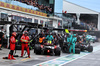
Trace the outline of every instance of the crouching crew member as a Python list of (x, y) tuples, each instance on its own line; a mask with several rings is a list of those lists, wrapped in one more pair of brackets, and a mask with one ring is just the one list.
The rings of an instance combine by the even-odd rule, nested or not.
[(21, 43), (22, 41), (21, 47), (22, 45), (21, 53), (21, 57), (23, 57), (24, 51), (24, 47), (27, 51), (28, 56), (30, 59), (30, 53), (28, 43), (29, 43), (29, 39), (28, 32), (26, 31), (24, 31), (24, 33), (21, 38)]
[(17, 60), (13, 57), (13, 53), (15, 49), (15, 45), (16, 41), (15, 36), (16, 38), (16, 32), (13, 32), (11, 37), (10, 40), (10, 51), (8, 57), (8, 59), (13, 60)]

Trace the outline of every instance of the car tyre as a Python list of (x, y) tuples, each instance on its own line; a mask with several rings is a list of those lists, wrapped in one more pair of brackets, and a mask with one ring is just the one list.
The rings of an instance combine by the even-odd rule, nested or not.
[(59, 47), (58, 47), (53, 51), (55, 52), (55, 56), (60, 56), (61, 52), (61, 48)]
[(75, 48), (75, 54), (80, 54), (80, 49), (79, 48)]
[(88, 46), (87, 50), (88, 52), (92, 52), (93, 50), (93, 46)]

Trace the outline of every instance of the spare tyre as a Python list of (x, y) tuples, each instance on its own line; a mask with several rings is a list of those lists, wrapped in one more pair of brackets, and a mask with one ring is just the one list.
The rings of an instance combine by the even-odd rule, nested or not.
[(36, 44), (34, 48), (34, 53), (39, 54), (41, 54), (41, 46), (37, 44)]

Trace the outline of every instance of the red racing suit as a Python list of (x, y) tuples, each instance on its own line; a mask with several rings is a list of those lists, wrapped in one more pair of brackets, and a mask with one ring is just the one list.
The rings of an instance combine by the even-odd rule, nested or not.
[(10, 50), (15, 50), (15, 46), (16, 40), (14, 36), (11, 36), (10, 41)]
[(21, 52), (21, 56), (23, 56), (24, 52), (24, 48), (26, 48), (28, 56), (30, 56), (30, 53), (28, 45), (29, 39), (29, 37), (24, 35), (24, 33), (21, 38), (21, 42), (22, 42), (21, 46), (22, 46)]

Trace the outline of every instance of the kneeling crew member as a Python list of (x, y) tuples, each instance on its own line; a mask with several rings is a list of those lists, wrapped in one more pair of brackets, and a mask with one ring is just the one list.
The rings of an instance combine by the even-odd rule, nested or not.
[(8, 59), (12, 60), (10, 59), (15, 60), (17, 60), (13, 57), (13, 53), (15, 49), (15, 45), (16, 41), (15, 36), (16, 38), (16, 32), (13, 32), (11, 37), (10, 40), (10, 51), (8, 57)]
[(21, 53), (21, 57), (23, 57), (24, 51), (24, 47), (27, 51), (28, 56), (30, 59), (30, 53), (28, 44), (29, 42), (29, 38), (28, 33), (29, 32), (25, 31), (21, 38), (21, 43), (22, 41), (21, 47), (22, 45)]

